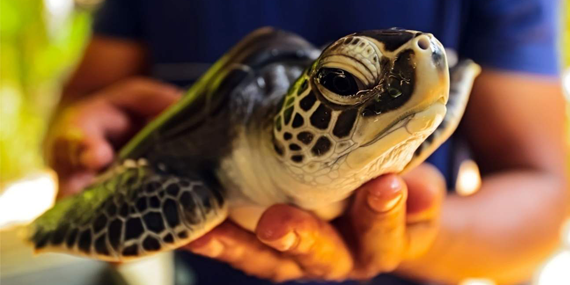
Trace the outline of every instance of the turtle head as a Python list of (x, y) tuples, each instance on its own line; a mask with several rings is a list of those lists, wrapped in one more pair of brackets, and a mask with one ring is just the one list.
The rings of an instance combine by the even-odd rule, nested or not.
[(349, 35), (338, 40), (326, 48), (321, 55), (299, 78), (289, 91), (279, 112), (276, 116), (273, 134), (275, 151), (294, 173), (313, 185), (342, 182), (357, 179), (360, 183), (386, 172), (399, 172), (404, 168), (421, 142), (434, 131), (445, 115), (449, 89), (449, 74), (443, 46), (433, 35), (415, 31), (391, 29), (366, 31)]

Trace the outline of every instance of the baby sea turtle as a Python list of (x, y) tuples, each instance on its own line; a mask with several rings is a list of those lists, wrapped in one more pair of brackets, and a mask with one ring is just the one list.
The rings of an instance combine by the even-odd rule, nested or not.
[(384, 173), (400, 173), (420, 163), (451, 135), (462, 116), (473, 82), (480, 68), (470, 61), (461, 61), (450, 73), (443, 45), (430, 34), (400, 29), (364, 31), (340, 38), (321, 52), (300, 37), (287, 32), (264, 28), (250, 34), (213, 65), (207, 73), (187, 92), (186, 96), (143, 129), (120, 152), (113, 166), (80, 194), (60, 201), (31, 225), (29, 238), (37, 251), (60, 251), (111, 261), (122, 261), (178, 248), (201, 236), (228, 218), (252, 231), (265, 208), (277, 203), (288, 203), (313, 212), (323, 219), (331, 219), (342, 213), (347, 198), (362, 184)]

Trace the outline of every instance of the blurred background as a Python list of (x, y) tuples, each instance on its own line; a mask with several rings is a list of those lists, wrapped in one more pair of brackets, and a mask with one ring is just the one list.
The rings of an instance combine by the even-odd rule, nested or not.
[[(0, 222), (0, 284), (107, 284), (111, 280), (126, 284), (172, 284), (174, 278), (189, 278), (187, 283), (191, 284), (191, 276), (174, 276), (172, 257), (168, 254), (115, 268), (104, 263), (56, 254), (49, 254), (33, 257), (31, 250), (20, 241), (18, 226), (33, 219), (51, 206), (54, 201), (57, 187), (54, 174), (43, 165), (41, 145), (51, 115), (58, 100), (61, 83), (73, 68), (89, 36), (92, 12), (102, 0), (0, 0)], [(560, 250), (536, 272), (534, 284), (546, 285), (557, 284), (570, 284), (570, 221), (561, 234)], [(570, 5), (565, 0), (561, 25), (561, 54), (564, 73), (562, 81), (566, 97), (570, 101)], [(477, 190), (478, 180), (477, 165), (466, 164), (461, 169), (457, 184), (460, 192), (467, 196)], [(466, 280), (461, 284), (493, 284), (492, 280)], [(567, 137), (570, 144), (570, 123)], [(570, 121), (570, 102), (567, 108)]]

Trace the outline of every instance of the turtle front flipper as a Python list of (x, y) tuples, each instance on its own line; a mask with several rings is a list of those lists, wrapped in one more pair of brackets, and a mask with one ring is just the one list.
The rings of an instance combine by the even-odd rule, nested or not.
[(110, 261), (122, 261), (178, 248), (199, 237), (221, 223), (227, 217), (227, 207), (221, 192), (199, 179), (189, 176), (182, 177), (152, 168), (143, 160), (127, 160), (101, 176), (98, 181), (79, 194), (62, 200), (31, 224), (29, 239), (34, 245), (36, 251), (54, 251), (75, 254)]
[(401, 173), (408, 171), (420, 164), (426, 159), (442, 144), (451, 136), (458, 126), (466, 108), (467, 104), (475, 78), (478, 76), (481, 70), (480, 66), (470, 60), (462, 60), (450, 69), (450, 87), (449, 98), (446, 106), (447, 110), (446, 114), (443, 120), (436, 130), (418, 147), (412, 159)]

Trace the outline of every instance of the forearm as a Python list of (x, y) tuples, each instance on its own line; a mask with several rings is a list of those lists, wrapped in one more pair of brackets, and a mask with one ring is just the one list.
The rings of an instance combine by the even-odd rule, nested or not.
[(64, 105), (81, 99), (99, 90), (126, 78), (147, 74), (147, 52), (144, 44), (127, 39), (113, 38), (96, 35), (92, 38), (87, 46), (78, 66), (64, 86), (61, 100)]
[(422, 279), (442, 281), (448, 283), (456, 283), (463, 278), (472, 277), (490, 278), (500, 283), (516, 283), (528, 279), (539, 264), (543, 262), (558, 244), (560, 226), (568, 213), (569, 194), (563, 177), (537, 171), (521, 170), (502, 173), (485, 178), (481, 190), (476, 194), (469, 197), (451, 196), (445, 201), (442, 220), (441, 231), (433, 246), (427, 254), (420, 259), (404, 264), (400, 270), (406, 275)]

